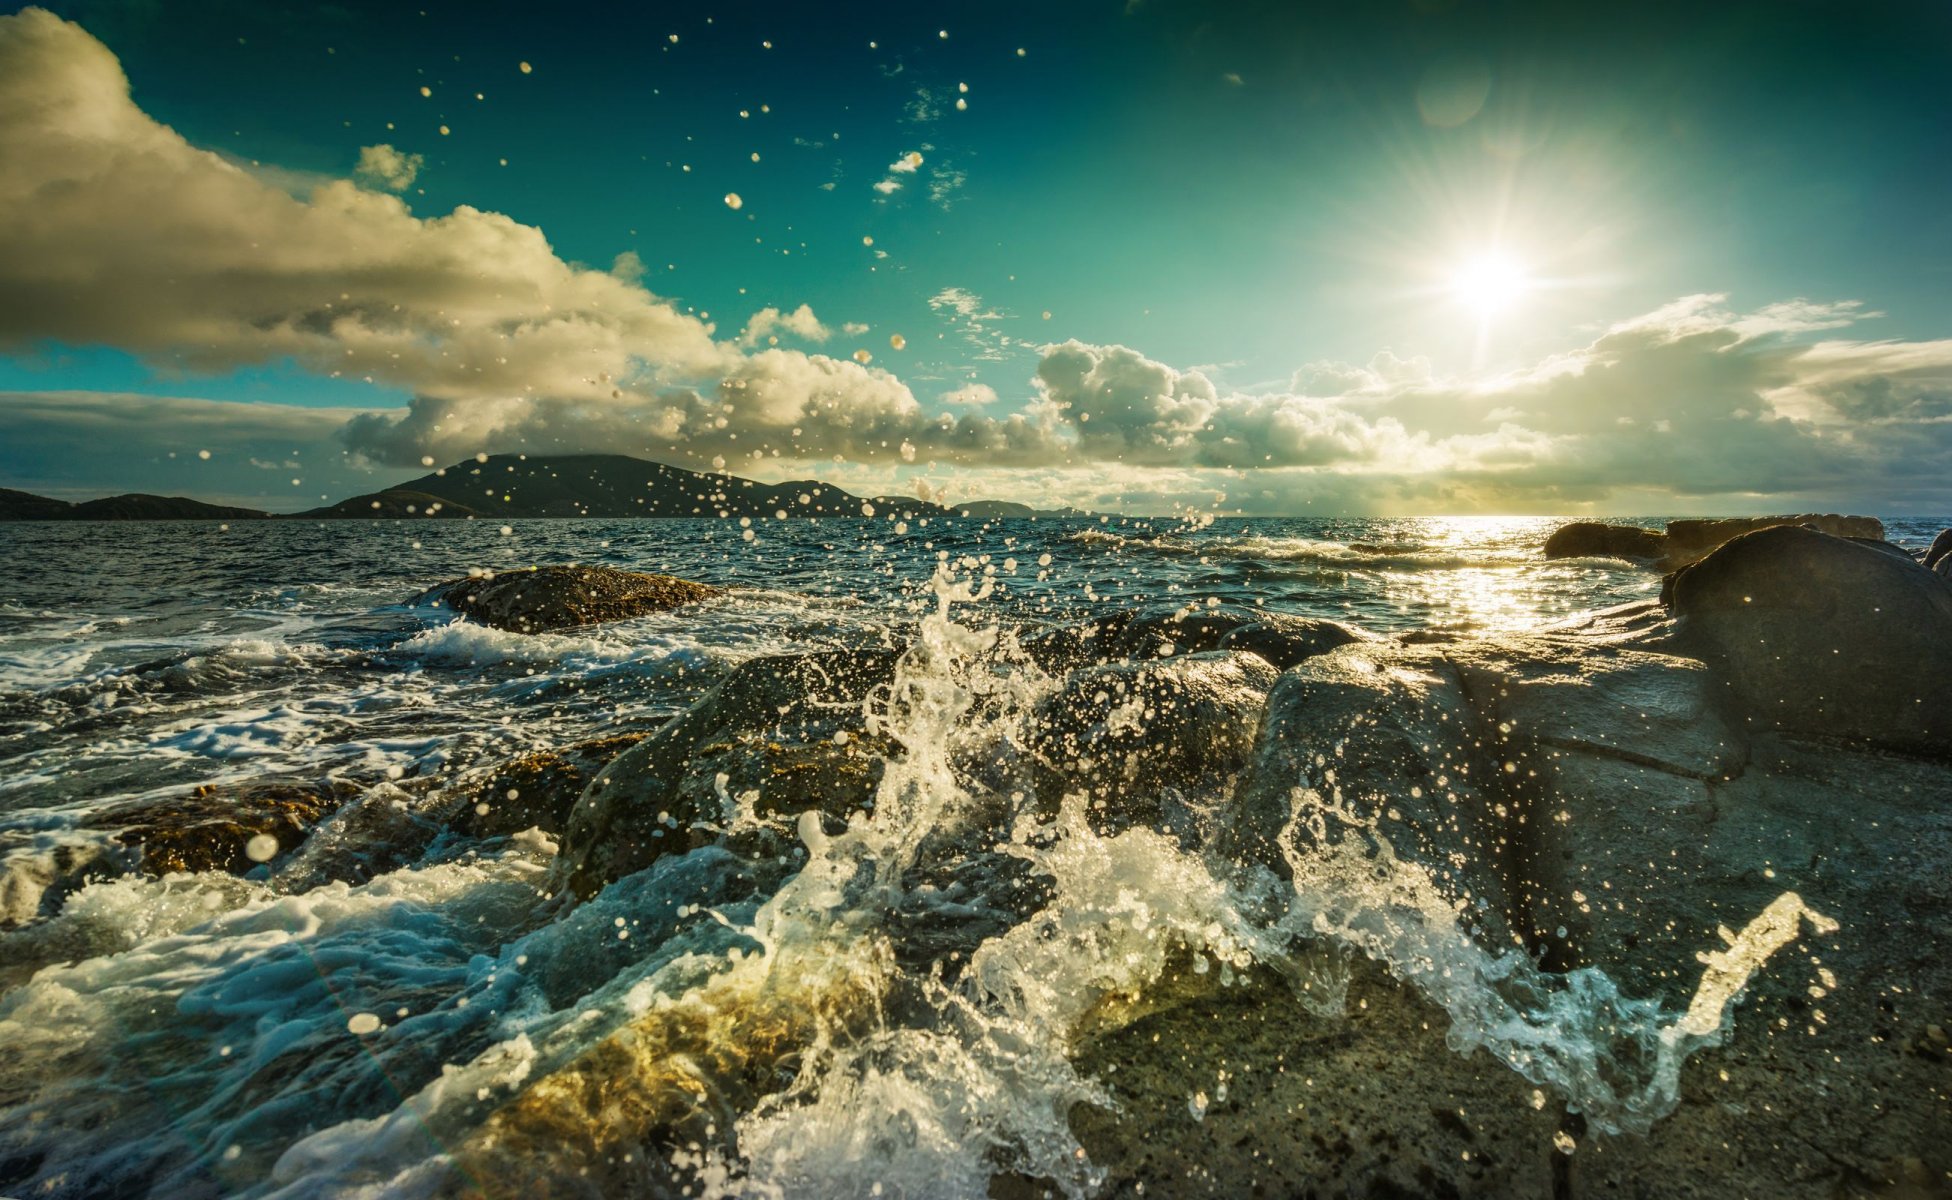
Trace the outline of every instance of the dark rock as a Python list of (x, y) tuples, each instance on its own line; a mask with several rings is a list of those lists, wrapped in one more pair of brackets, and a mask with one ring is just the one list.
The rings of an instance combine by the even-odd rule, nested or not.
[(1618, 557), (1650, 560), (1660, 558), (1666, 550), (1666, 539), (1663, 534), (1634, 526), (1594, 522), (1576, 522), (1561, 527), (1548, 537), (1543, 550), (1546, 559), (1576, 557)]
[(594, 778), (615, 758), (648, 735), (642, 732), (619, 734), (528, 754), (475, 774), (453, 786), (444, 799), (452, 808), (451, 827), (468, 837), (506, 836), (533, 827), (555, 835), (564, 830), (571, 810)]
[(1169, 788), (1189, 788), (1202, 781), (1221, 788), (1244, 766), (1250, 753), (1267, 692), (1277, 680), (1278, 672), (1255, 654), (1221, 651), (1096, 666), (1078, 670), (1034, 711), (1027, 744), (1045, 769), (1041, 792), (1050, 803), (1067, 791), (1086, 791), (1093, 809), (1112, 829), (1134, 824), (1156, 825), (1162, 819), (1162, 792)]
[(1094, 663), (1148, 660), (1168, 654), (1191, 654), (1220, 649), (1245, 650), (1283, 669), (1306, 658), (1355, 641), (1373, 640), (1374, 635), (1336, 621), (1269, 612), (1238, 605), (1192, 606), (1119, 611), (1093, 620), (1048, 630), (1024, 640), (1024, 651), (1047, 672), (1058, 674)]
[(1670, 604), (1682, 643), (1714, 664), (1727, 678), (1730, 692), (1754, 726), (1861, 741), (1873, 745), (1936, 754), (1952, 754), (1952, 590), (1944, 578), (1908, 561), (1842, 538), (1790, 525), (1743, 535), (1674, 576)]
[[(177, 872), (224, 871), (241, 874), (295, 850), (322, 819), (359, 794), (359, 786), (340, 778), (313, 780), (269, 780), (237, 785), (204, 785), (178, 797), (107, 810), (89, 819), (88, 826), (114, 829), (116, 840), (141, 852), (139, 870), (151, 876)], [(246, 852), (251, 840), (264, 834), (276, 839), (274, 855), (255, 859)]]
[(1831, 514), (1804, 514), (1800, 515), (1745, 518), (1671, 520), (1667, 525), (1665, 568), (1671, 571), (1692, 563), (1738, 536), (1776, 526), (1806, 526), (1833, 536), (1883, 541), (1884, 533), (1881, 521), (1872, 517)]
[(484, 625), (517, 632), (541, 632), (613, 621), (667, 610), (721, 595), (719, 589), (669, 576), (624, 571), (602, 566), (554, 565), (485, 575), (443, 583), (413, 598), (409, 605), (445, 607)]
[(1436, 647), (1354, 644), (1305, 662), (1283, 674), (1269, 695), (1253, 759), (1234, 797), (1220, 841), (1225, 857), (1291, 873), (1290, 853), (1310, 856), (1342, 843), (1366, 844), (1372, 838), (1388, 842), (1394, 856), (1426, 868), (1441, 891), (1495, 945), (1511, 941), (1508, 874), (1512, 865), (1494, 769), (1485, 752), (1482, 729), (1457, 667)]
[(583, 898), (594, 894), (609, 882), (642, 869), (663, 855), (716, 842), (738, 827), (762, 834), (769, 823), (783, 827), (802, 812), (817, 811), (838, 822), (869, 805), (894, 744), (866, 733), (866, 702), (893, 679), (898, 651), (864, 650), (767, 657), (746, 661), (684, 713), (618, 756), (596, 778), (570, 812), (558, 866), (565, 884)]
[(1924, 555), (1923, 564), (1928, 568), (1936, 568), (1940, 562), (1952, 556), (1952, 527), (1938, 533)]

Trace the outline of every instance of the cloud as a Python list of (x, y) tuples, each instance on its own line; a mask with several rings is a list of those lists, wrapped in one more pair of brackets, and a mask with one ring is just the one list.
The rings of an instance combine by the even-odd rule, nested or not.
[(964, 288), (951, 286), (943, 289), (928, 298), (930, 307), (947, 320), (975, 359), (983, 361), (1003, 361), (1014, 340), (994, 329), (997, 323), (1009, 319), (1011, 314), (987, 306), (980, 296)]
[(943, 393), (937, 398), (944, 404), (964, 406), (982, 406), (997, 403), (998, 397), (993, 387), (980, 383), (972, 383)]
[(888, 175), (873, 185), (873, 189), (885, 196), (893, 194), (904, 186), (906, 177), (915, 175), (924, 163), (924, 155), (919, 151), (912, 150), (905, 152), (888, 166)]
[(395, 192), (402, 191), (413, 184), (424, 163), (424, 155), (403, 153), (390, 145), (385, 143), (362, 147), (354, 174), (363, 181), (375, 186)]
[(776, 343), (777, 333), (784, 332), (809, 341), (824, 342), (831, 336), (831, 331), (819, 321), (809, 305), (803, 303), (791, 312), (782, 313), (777, 307), (768, 306), (755, 313), (748, 321), (739, 339), (741, 345), (750, 348), (765, 340)]
[(443, 217), (419, 219), (396, 197), (333, 179), (298, 198), (178, 136), (137, 109), (115, 56), (84, 31), (41, 10), (27, 9), (0, 24), (0, 274), (0, 348), (48, 340), (120, 347), (166, 369), (212, 372), (287, 358), (323, 374), (363, 377), (448, 401), (533, 395), (599, 399), (621, 384), (714, 373), (726, 358), (708, 326), (623, 278), (571, 266), (555, 255), (540, 230), (466, 205)]

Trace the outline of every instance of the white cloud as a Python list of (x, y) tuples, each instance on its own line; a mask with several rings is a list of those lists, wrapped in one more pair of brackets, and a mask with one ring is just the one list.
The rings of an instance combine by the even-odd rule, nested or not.
[(424, 155), (402, 153), (391, 145), (385, 143), (362, 147), (354, 174), (363, 181), (378, 187), (395, 192), (402, 191), (413, 184), (424, 164)]
[(739, 339), (739, 344), (748, 348), (756, 346), (763, 340), (777, 341), (777, 333), (784, 332), (808, 341), (825, 342), (831, 335), (831, 331), (820, 322), (809, 305), (803, 303), (792, 311), (783, 313), (777, 307), (769, 306), (761, 309), (749, 319)]
[(944, 404), (963, 406), (983, 406), (993, 404), (997, 401), (998, 397), (994, 389), (988, 385), (980, 383), (972, 383), (943, 393), (937, 398)]

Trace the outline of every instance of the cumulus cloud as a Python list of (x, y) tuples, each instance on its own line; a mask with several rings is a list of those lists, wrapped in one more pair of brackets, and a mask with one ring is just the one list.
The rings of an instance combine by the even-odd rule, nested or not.
[(831, 336), (831, 331), (820, 322), (809, 305), (803, 303), (794, 310), (784, 313), (776, 307), (768, 306), (755, 313), (748, 321), (739, 339), (741, 345), (749, 348), (756, 346), (762, 341), (776, 342), (778, 333), (784, 332), (808, 341), (823, 342)]
[(362, 147), (355, 172), (357, 178), (374, 186), (393, 191), (402, 191), (412, 185), (424, 163), (424, 155), (403, 153), (388, 143)]
[(972, 383), (943, 393), (937, 398), (944, 404), (964, 406), (980, 406), (994, 404), (998, 399), (996, 391), (988, 385), (980, 383)]
[(319, 372), (374, 380), (449, 401), (533, 395), (599, 400), (622, 383), (716, 372), (725, 358), (707, 326), (629, 281), (564, 263), (536, 228), (466, 206), (438, 218), (416, 218), (398, 198), (339, 179), (323, 183), (302, 200), (182, 138), (135, 107), (116, 57), (83, 30), (40, 9), (27, 9), (0, 24), (0, 277), (0, 345), (17, 347), (46, 339), (120, 347), (172, 368), (214, 372), (288, 358)]

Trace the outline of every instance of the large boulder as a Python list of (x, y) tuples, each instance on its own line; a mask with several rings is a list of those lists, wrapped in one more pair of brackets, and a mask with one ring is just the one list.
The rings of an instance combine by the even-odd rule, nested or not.
[(1664, 534), (1635, 526), (1595, 522), (1575, 522), (1561, 527), (1549, 536), (1544, 546), (1544, 556), (1550, 559), (1576, 557), (1609, 557), (1651, 560), (1660, 558), (1667, 548)]
[(1239, 785), (1218, 840), (1225, 858), (1290, 874), (1293, 854), (1305, 858), (1333, 854), (1340, 845), (1370, 846), (1365, 855), (1399, 858), (1428, 871), (1444, 900), (1496, 944), (1513, 937), (1510, 869), (1514, 852), (1480, 724), (1458, 669), (1438, 648), (1357, 643), (1309, 660), (1283, 674), (1270, 694), (1252, 760)]
[(670, 576), (626, 571), (600, 566), (554, 565), (471, 576), (437, 585), (408, 601), (411, 606), (444, 607), (479, 623), (514, 632), (542, 632), (619, 620), (671, 609), (720, 595), (720, 589)]
[(1879, 541), (1884, 539), (1883, 523), (1874, 517), (1833, 514), (1803, 514), (1787, 516), (1674, 520), (1666, 525), (1666, 569), (1672, 571), (1696, 561), (1737, 537), (1764, 529), (1782, 526), (1805, 527), (1834, 536)]
[(1668, 595), (1681, 643), (1717, 667), (1751, 726), (1854, 740), (1874, 745), (1939, 755), (1952, 755), (1952, 589), (1946, 579), (1904, 559), (1840, 537), (1786, 525), (1743, 535), (1674, 576)]
[(1114, 826), (1160, 823), (1167, 789), (1223, 788), (1245, 764), (1252, 748), (1266, 695), (1279, 673), (1259, 656), (1239, 651), (1217, 651), (1087, 667), (1074, 672), (1033, 711), (1027, 744), (1040, 765), (1045, 800), (1054, 802), (1062, 792), (1084, 791), (1094, 811)]
[(851, 650), (765, 657), (746, 661), (686, 711), (617, 757), (594, 779), (569, 814), (559, 861), (560, 882), (586, 899), (610, 882), (649, 866), (659, 858), (745, 833), (766, 848), (768, 830), (784, 834), (799, 814), (815, 810), (838, 822), (870, 806), (887, 758), (897, 747), (867, 730), (867, 702), (892, 680), (900, 652), (893, 650)]

